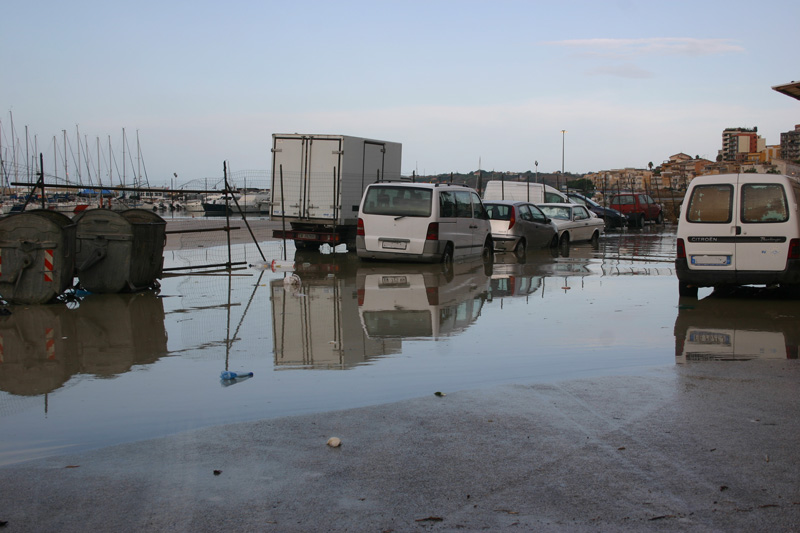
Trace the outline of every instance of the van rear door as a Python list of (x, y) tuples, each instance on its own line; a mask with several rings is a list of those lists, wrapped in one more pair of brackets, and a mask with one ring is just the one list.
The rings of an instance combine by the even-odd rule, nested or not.
[(739, 182), (739, 191), (740, 207), (737, 211), (738, 221), (736, 247), (736, 269), (744, 271), (780, 271), (786, 268), (791, 231), (792, 217), (787, 192), (783, 184), (772, 176), (760, 176), (740, 177)]
[(686, 231), (684, 235), (688, 268), (692, 270), (712, 270), (735, 271), (737, 227), (735, 203), (737, 182), (734, 177), (733, 181), (725, 182), (704, 183), (693, 184), (685, 206), (685, 225)]

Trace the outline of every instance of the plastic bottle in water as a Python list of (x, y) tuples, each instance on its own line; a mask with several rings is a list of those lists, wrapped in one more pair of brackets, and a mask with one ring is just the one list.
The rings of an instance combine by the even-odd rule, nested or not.
[(231, 380), (239, 378), (252, 377), (254, 372), (242, 372), (222, 371), (221, 374), (221, 380)]

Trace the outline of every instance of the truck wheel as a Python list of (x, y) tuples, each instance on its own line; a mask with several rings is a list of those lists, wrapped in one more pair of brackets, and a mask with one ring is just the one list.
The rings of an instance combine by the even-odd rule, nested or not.
[(685, 282), (679, 281), (679, 296), (682, 297), (697, 298), (698, 292), (698, 287), (689, 285)]
[(319, 249), (319, 244), (314, 242), (303, 241), (295, 240), (294, 242), (296, 250), (301, 251), (310, 251)]

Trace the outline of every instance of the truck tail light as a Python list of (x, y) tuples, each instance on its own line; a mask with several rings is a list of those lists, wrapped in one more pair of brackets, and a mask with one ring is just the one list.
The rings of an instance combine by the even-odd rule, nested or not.
[(677, 258), (680, 259), (685, 259), (686, 257), (686, 253), (684, 241), (682, 238), (678, 238), (677, 241)]
[(426, 235), (426, 240), (439, 240), (439, 223), (434, 222), (429, 224)]
[(510, 230), (514, 225), (516, 221), (515, 210), (512, 206), (510, 216), (508, 229)]
[(788, 259), (800, 259), (800, 239), (794, 238), (790, 240), (788, 252)]
[(363, 219), (362, 218), (358, 218), (357, 223), (357, 236), (365, 236), (364, 225)]

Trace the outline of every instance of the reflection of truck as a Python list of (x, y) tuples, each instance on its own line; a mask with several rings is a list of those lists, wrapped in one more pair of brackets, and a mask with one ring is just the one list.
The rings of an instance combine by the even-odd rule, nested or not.
[(294, 240), (297, 249), (316, 249), (322, 244), (336, 245), (346, 243), (349, 251), (355, 251), (355, 240), (359, 206), (364, 189), (374, 181), (399, 180), (402, 144), (342, 135), (273, 134), (272, 159), (272, 201), (270, 209), (271, 219), (282, 223), (282, 228), (273, 232), (274, 237)]
[(367, 338), (359, 322), (355, 282), (355, 267), (359, 262), (352, 254), (322, 254), (307, 252), (295, 255), (295, 273), (302, 279), (299, 285), (287, 285), (281, 278), (270, 282), (275, 368), (347, 369), (366, 362), (373, 358), (398, 352), (401, 344), (397, 341)]

